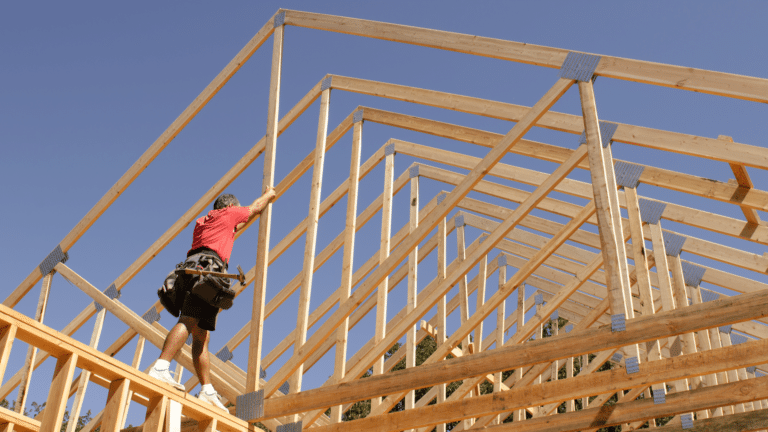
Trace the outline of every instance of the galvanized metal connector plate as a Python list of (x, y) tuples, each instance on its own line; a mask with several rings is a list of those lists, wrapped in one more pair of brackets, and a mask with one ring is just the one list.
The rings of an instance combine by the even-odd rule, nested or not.
[(419, 165), (411, 165), (413, 166), (409, 167), (409, 178), (411, 178), (411, 179), (419, 176)]
[(593, 78), (596, 68), (600, 62), (601, 56), (574, 52), (569, 52), (560, 69), (560, 78), (573, 79), (579, 81), (589, 81)]
[(39, 265), (39, 269), (42, 275), (44, 276), (50, 273), (59, 262), (63, 263), (67, 261), (69, 257), (67, 253), (62, 251), (61, 246), (57, 245), (49, 254)]
[(437, 197), (437, 205), (439, 205), (444, 201), (447, 196), (447, 193), (443, 192), (441, 192)]
[(664, 389), (653, 389), (652, 391), (654, 402), (654, 404), (661, 404), (666, 403), (666, 394)]
[(687, 237), (675, 234), (671, 232), (665, 231), (664, 234), (665, 251), (667, 256), (679, 256), (681, 252)]
[(616, 176), (617, 185), (627, 188), (636, 188), (639, 184), (639, 180), (644, 170), (645, 166), (621, 161), (620, 161), (615, 164), (614, 168)]
[(501, 253), (497, 256), (497, 264), (499, 267), (506, 266), (507, 264), (507, 258), (505, 254)]
[[(114, 300), (120, 298), (120, 293), (117, 289), (115, 284), (114, 283), (104, 291), (104, 293), (109, 299)], [(94, 302), (94, 305), (97, 311), (97, 312), (101, 312), (101, 310), (105, 307), (97, 302)]]
[(456, 215), (454, 219), (454, 223), (456, 228), (464, 227), (465, 225), (465, 223), (464, 216), (461, 214), (457, 215)]
[(610, 360), (615, 363), (618, 363), (622, 361), (623, 355), (622, 353), (617, 351), (612, 356)]
[(160, 315), (155, 308), (156, 307), (151, 307), (142, 317), (148, 324), (152, 324), (160, 319)]
[(262, 389), (257, 391), (238, 396), (236, 399), (236, 416), (241, 419), (247, 421), (249, 420), (263, 417), (264, 413), (264, 390)]
[(639, 371), (639, 359), (635, 356), (630, 356), (632, 357), (627, 357), (625, 361), (625, 367), (628, 374), (638, 373)]
[(730, 334), (732, 330), (732, 326), (730, 325), (724, 325), (726, 326), (721, 326), (718, 328), (720, 333), (723, 333)]
[(290, 383), (286, 381), (286, 382), (282, 384), (279, 388), (279, 391), (283, 393), (284, 394), (288, 394), (290, 391)]
[(555, 310), (550, 316), (550, 320), (553, 321), (557, 321), (559, 318), (559, 310)]
[(702, 300), (704, 302), (715, 301), (719, 299), (720, 295), (717, 293), (709, 290), (703, 289), (701, 290)]
[(544, 302), (543, 298), (543, 294), (537, 294), (534, 296), (535, 304), (538, 305), (542, 305)]
[(285, 23), (285, 11), (281, 11), (280, 13), (276, 14), (274, 18), (273, 23), (274, 28), (276, 28), (284, 25)]
[[(617, 128), (618, 124), (612, 122), (604, 121), (599, 121), (600, 134), (601, 138), (601, 144), (603, 148), (606, 148), (611, 142)], [(587, 144), (586, 135), (586, 131), (583, 131), (579, 139), (579, 144)]]
[(388, 143), (384, 148), (384, 155), (387, 156), (394, 155), (395, 153), (395, 144), (393, 143)]
[(321, 91), (324, 91), (330, 89), (332, 84), (332, 76), (327, 76), (322, 80), (321, 85)]
[(677, 336), (674, 340), (669, 349), (670, 355), (671, 357), (675, 357), (681, 355), (682, 351), (682, 346), (681, 341), (679, 336)]
[(302, 422), (301, 420), (299, 421), (294, 423), (290, 423), (282, 425), (278, 425), (276, 429), (276, 432), (301, 432), (302, 430)]
[[(706, 270), (706, 268), (684, 261), (681, 264), (683, 272), (685, 284), (690, 286), (697, 287), (699, 286), (702, 280), (704, 274)], [(702, 295), (703, 298), (703, 292)]]
[(682, 427), (682, 429), (689, 429), (693, 428), (693, 418), (691, 413), (685, 413), (687, 414), (683, 414), (680, 416)]
[(363, 121), (363, 109), (361, 108), (354, 112), (353, 117), (353, 123), (357, 123)]
[(232, 359), (233, 355), (226, 345), (220, 349), (215, 355), (217, 358), (223, 362), (226, 362)]
[(642, 222), (650, 224), (654, 224), (658, 223), (666, 207), (666, 203), (639, 198), (639, 208)]
[(625, 331), (626, 329), (626, 315), (622, 313), (620, 314), (616, 314), (611, 316), (611, 328), (612, 332)]

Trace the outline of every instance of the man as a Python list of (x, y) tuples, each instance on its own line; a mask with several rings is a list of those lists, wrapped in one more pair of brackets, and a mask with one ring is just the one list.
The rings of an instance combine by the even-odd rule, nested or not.
[[(179, 321), (168, 333), (159, 358), (150, 370), (149, 375), (171, 385), (180, 390), (185, 390), (184, 386), (175, 381), (169, 371), (170, 362), (184, 344), (190, 333), (193, 337), (192, 352), (194, 367), (202, 387), (198, 398), (227, 411), (210, 381), (210, 364), (208, 351), (209, 331), (214, 331), (219, 309), (188, 292), (181, 308)], [(275, 197), (275, 190), (271, 187), (264, 195), (257, 199), (249, 207), (241, 207), (234, 195), (224, 194), (218, 197), (212, 210), (205, 216), (196, 220), (191, 249), (187, 254), (188, 260), (202, 254), (214, 257), (227, 265), (233, 246), (235, 232), (241, 229), (266, 207), (267, 203)]]

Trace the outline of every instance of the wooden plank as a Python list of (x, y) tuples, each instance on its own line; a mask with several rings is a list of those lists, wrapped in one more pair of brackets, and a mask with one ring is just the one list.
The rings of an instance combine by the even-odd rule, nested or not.
[[(410, 44), (559, 69), (567, 56), (568, 50), (451, 32), (315, 13), (286, 10), (286, 24)], [(768, 102), (768, 80), (738, 75), (644, 61), (605, 56), (601, 56), (595, 75), (723, 96), (760, 102)]]
[[(366, 120), (388, 125), (422, 132), (486, 146), (491, 146), (499, 135), (477, 130), (419, 118), (387, 112), (371, 108), (365, 108)], [(745, 230), (745, 222), (731, 218), (694, 211), (678, 205), (668, 204), (663, 217), (667, 219), (749, 240), (768, 244), (768, 228), (760, 226), (753, 229)], [(523, 140), (522, 144), (514, 147), (510, 152), (523, 154), (560, 163), (570, 155), (570, 150), (548, 145), (545, 151), (537, 147), (532, 148)], [(761, 200), (764, 204), (768, 204), (766, 200)], [(732, 194), (724, 198), (730, 199)], [(581, 168), (588, 168), (584, 164)]]
[[(614, 135), (614, 141), (665, 151), (671, 151), (684, 154), (746, 165), (765, 169), (768, 163), (768, 151), (760, 147), (736, 143), (725, 143), (718, 139), (666, 131), (620, 123)], [(509, 121), (519, 121), (525, 114), (529, 107), (454, 94), (348, 77), (334, 76), (334, 88), (354, 92), (416, 103)], [(550, 112), (537, 122), (537, 126), (578, 135), (583, 131), (583, 126), (581, 116), (556, 112)], [(479, 139), (483, 131), (474, 130), (469, 135)], [(652, 173), (644, 174), (641, 179), (654, 181)], [(709, 188), (700, 183), (701, 188), (710, 189), (720, 182), (714, 182)], [(373, 120), (369, 115), (375, 112), (366, 113), (366, 120)], [(685, 178), (703, 180), (694, 176), (684, 176)], [(731, 202), (732, 198), (722, 197), (727, 202)], [(547, 157), (556, 156), (557, 152)]]
[(738, 432), (759, 431), (768, 427), (768, 410), (762, 409), (758, 411), (726, 416), (715, 419), (697, 419), (692, 428), (686, 429), (682, 429), (681, 424), (674, 424), (671, 422), (655, 429), (659, 432), (680, 432), (684, 431), (693, 432)]
[[(638, 343), (657, 338), (717, 326), (725, 322), (737, 322), (766, 314), (767, 299), (760, 297), (766, 293), (754, 293), (692, 306), (685, 310), (663, 311), (651, 317), (638, 317), (627, 323), (627, 332), (614, 332), (605, 327), (575, 330), (555, 338), (546, 338), (521, 345), (514, 345), (469, 356), (422, 365), (409, 371), (400, 371), (343, 384), (322, 387), (278, 398), (271, 398), (265, 401), (265, 417), (269, 418), (292, 412), (300, 412), (310, 408), (327, 406), (338, 402), (366, 399), (372, 395), (392, 393), (402, 389), (427, 387), (436, 383), (450, 381), (462, 376), (473, 376), (565, 358), (590, 352), (617, 349), (630, 343)], [(664, 381), (656, 368), (661, 364), (677, 364), (685, 361), (687, 373), (700, 374), (698, 367), (711, 371), (729, 369), (729, 364), (715, 361), (701, 362), (702, 358), (715, 358), (710, 356), (731, 355), (735, 362), (743, 357), (721, 349), (640, 364), (641, 371), (652, 370), (650, 377)], [(762, 340), (730, 347), (752, 353), (752, 361), (759, 362), (764, 354), (744, 347), (768, 346), (768, 341)], [(615, 370), (615, 374), (621, 374), (631, 381), (634, 374), (628, 375), (622, 370)], [(557, 394), (564, 400), (572, 396), (564, 394)], [(604, 382), (609, 383), (617, 379), (612, 378)], [(565, 379), (559, 383), (569, 383)]]
[[(36, 347), (29, 345), (23, 368), (23, 374), (16, 400), (15, 407), (17, 412), (23, 414), (27, 399), (27, 395), (29, 388), (37, 351)], [(44, 277), (35, 314), (35, 320), (42, 323), (44, 319), (53, 276), (53, 271)]]
[[(388, 258), (390, 251), (391, 221), (392, 215), (393, 186), (394, 164), (394, 153), (390, 153), (385, 159), (384, 184), (382, 196), (382, 220), (379, 255), (378, 263), (381, 264)], [(387, 309), (387, 294), (389, 290), (389, 277), (385, 276), (377, 289), (376, 321), (374, 341), (377, 344), (381, 342), (386, 335)], [(373, 374), (378, 375), (384, 373), (384, 355), (375, 362), (373, 369)], [(381, 402), (380, 398), (375, 398), (371, 400), (371, 407), (374, 408)]]
[[(324, 165), (330, 98), (331, 89), (327, 89), (322, 92), (321, 98), (313, 172), (309, 204), (309, 209), (302, 274), (302, 279), (297, 318), (297, 336), (294, 342), (294, 354), (300, 351), (306, 340), (310, 300), (313, 280), (315, 253), (319, 220), (319, 212)], [(290, 392), (294, 393), (301, 390), (304, 366), (301, 362), (290, 380)], [(298, 421), (297, 417), (293, 421)]]
[(46, 408), (41, 423), (40, 432), (54, 432), (60, 430), (61, 425), (66, 408), (70, 385), (78, 360), (78, 354), (73, 353), (69, 353), (59, 357), (54, 370), (51, 384), (46, 402)]
[[(450, 275), (439, 287), (436, 296), (445, 293), (456, 280), (468, 272), (470, 267), (474, 265), (510, 231), (550, 192), (558, 182), (568, 175), (575, 166), (579, 162), (586, 156), (587, 150), (583, 148), (573, 154), (571, 159), (556, 169), (547, 180), (538, 188), (501, 224), (469, 256), (465, 261), (459, 263), (459, 268)], [(506, 289), (519, 285), (545, 260), (589, 217), (594, 213), (594, 205), (591, 203), (559, 233), (553, 237), (548, 247), (541, 250), (536, 259), (529, 262), (530, 266), (520, 270), (507, 284)], [(499, 291), (484, 304), (482, 313), (478, 311), (450, 336), (444, 344), (437, 348), (426, 362), (436, 361), (445, 357), (473, 329), (498, 306), (499, 301), (510, 294)], [(419, 306), (414, 312), (415, 317), (402, 321), (398, 327), (407, 326), (409, 321), (415, 323), (415, 318), (422, 315), (437, 302), (437, 297), (430, 296), (430, 300)], [(389, 396), (386, 401), (392, 406), (400, 398)], [(388, 347), (397, 339), (391, 339)], [(395, 334), (402, 334), (404, 328)]]
[[(271, 19), (254, 36), (213, 80), (155, 141), (142, 155), (117, 181), (64, 238), (59, 244), (63, 252), (68, 251), (91, 226), (162, 151), (247, 61), (273, 32)], [(35, 268), (25, 279), (6, 299), (3, 304), (13, 308), (21, 299), (42, 277), (39, 268)]]
[[(245, 384), (245, 394), (258, 390), (260, 386), (261, 357), (265, 302), (271, 226), (272, 203), (268, 203), (260, 214), (259, 231), (257, 247), (256, 270), (256, 276), (254, 280), (254, 294), (250, 333), (247, 376)], [(274, 185), (276, 149), (276, 142), (278, 134), (279, 101), (280, 95), (284, 26), (278, 26), (273, 29), (273, 45), (267, 127), (262, 186), (262, 194)]]
[[(579, 397), (596, 391), (602, 392), (598, 387), (605, 389), (620, 389), (647, 385), (665, 379), (671, 380), (683, 376), (692, 376), (704, 370), (713, 370), (725, 368), (729, 352), (720, 351), (690, 355), (683, 358), (668, 359), (658, 362), (642, 364), (638, 373), (628, 375), (623, 369), (616, 369), (602, 373), (576, 377), (572, 379), (547, 382), (541, 385), (509, 390), (500, 394), (491, 394), (465, 400), (423, 407), (412, 412), (402, 411), (353, 421), (342, 424), (319, 427), (318, 432), (364, 430), (370, 432), (387, 432), (413, 427), (428, 426), (442, 420), (453, 421), (477, 415), (490, 415), (496, 412), (507, 411), (516, 407), (534, 406), (544, 403), (558, 404), (571, 397)], [(752, 345), (763, 344), (759, 354), (755, 353), (750, 356), (753, 363), (768, 352), (768, 341), (759, 341)], [(527, 430), (531, 430), (529, 423), (532, 419), (525, 422), (506, 423), (501, 427), (497, 426), (492, 430), (500, 430), (507, 426), (523, 427)], [(659, 404), (660, 407), (679, 412), (671, 395), (666, 404)], [(538, 417), (551, 423), (560, 424), (560, 417), (572, 418), (573, 414), (557, 416), (557, 420), (544, 416)], [(616, 409), (629, 406), (630, 402), (616, 405)], [(754, 393), (754, 386), (750, 386), (749, 393)], [(716, 354), (721, 361), (713, 360)], [(765, 383), (768, 378), (759, 379)], [(765, 389), (760, 394), (768, 394)], [(535, 422), (540, 427), (543, 422)]]
[[(408, 256), (408, 275), (406, 309), (407, 313), (411, 313), (417, 306), (419, 246), (417, 244), (411, 251)], [(418, 228), (419, 216), (419, 176), (412, 176), (410, 180), (409, 221), (409, 233), (413, 233)], [(406, 369), (416, 367), (416, 327), (413, 325), (406, 330), (406, 354), (405, 365)], [(405, 396), (405, 409), (409, 410), (414, 408), (415, 400), (415, 390), (410, 390)]]
[(298, 353), (277, 371), (267, 384), (265, 396), (270, 396), (287, 376), (293, 373), (304, 361), (354, 309), (365, 298), (375, 289), (385, 276), (391, 272), (395, 267), (437, 224), (450, 210), (459, 201), (464, 197), (489, 169), (493, 167), (503, 156), (530, 128), (541, 115), (548, 110), (571, 85), (574, 81), (561, 79), (553, 86), (531, 110), (528, 116), (522, 121), (517, 123), (504, 138), (486, 156), (454, 191), (428, 216), (418, 229), (404, 240), (397, 252), (385, 260), (357, 289), (343, 307), (338, 309), (313, 335), (307, 343), (307, 348)]
[[(496, 349), (501, 348), (504, 344), (505, 322), (505, 318), (506, 314), (505, 309), (506, 301), (502, 301), (497, 310), (497, 322), (495, 331), (496, 333)], [(502, 289), (506, 282), (507, 278), (507, 265), (503, 265), (499, 266), (498, 275), (498, 290)], [(494, 377), (493, 393), (501, 391), (502, 380), (503, 381), (501, 372), (497, 372)], [(498, 415), (493, 424), (501, 424), (503, 418)], [(518, 286), (518, 291), (521, 292), (523, 291)], [(519, 368), (521, 373), (522, 372), (521, 368)], [(437, 401), (440, 403), (443, 401)]]
[[(459, 291), (460, 307), (459, 314), (461, 326), (469, 319), (468, 297), (466, 275), (459, 278)], [(459, 263), (463, 262), (466, 258), (466, 250), (464, 231), (464, 226), (456, 226), (457, 258)], [(468, 334), (462, 342), (462, 352), (465, 354), (469, 353), (470, 338)]]
[[(739, 198), (749, 192), (754, 186), (750, 178), (745, 166), (740, 164), (730, 163), (730, 167), (739, 186), (738, 194), (733, 195)], [(761, 222), (759, 216), (755, 210), (755, 209), (744, 206), (741, 206), (741, 209), (748, 222), (752, 224), (760, 224)], [(721, 135), (717, 138), (732, 143), (734, 143), (732, 137)]]
[[(438, 241), (437, 254), (437, 273), (436, 280), (438, 283), (446, 278), (446, 220), (444, 217), (438, 224), (438, 230), (437, 237)], [(437, 346), (442, 344), (447, 340), (446, 321), (447, 313), (446, 296), (442, 296), (438, 301), (436, 318), (437, 332), (435, 339)], [(446, 384), (442, 383), (434, 386), (437, 393), (436, 400), (438, 404), (444, 402), (446, 398)], [(446, 432), (446, 423), (437, 423), (435, 432)]]
[[(90, 379), (91, 375), (90, 371), (83, 370), (77, 381), (75, 398), (72, 405), (70, 416), (73, 419), (78, 419), (80, 415), (89, 379)], [(106, 315), (106, 309), (102, 309), (96, 316), (96, 318), (89, 345), (92, 349), (97, 349), (103, 327), (104, 320)], [(75, 432), (78, 421), (72, 421), (68, 423), (66, 432)]]
[[(4, 325), (12, 325), (18, 328), (16, 335), (19, 340), (37, 347), (52, 354), (58, 358), (71, 359), (76, 356), (76, 360), (65, 362), (68, 368), (71, 361), (72, 370), (76, 367), (91, 371), (93, 376), (100, 376), (111, 381), (125, 378), (129, 380), (136, 393), (152, 397), (159, 395), (164, 395), (183, 404), (186, 415), (196, 419), (216, 417), (220, 425), (220, 430), (229, 431), (241, 431), (248, 428), (246, 422), (229, 415), (225, 415), (214, 407), (187, 394), (179, 392), (149, 377), (144, 373), (129, 366), (70, 337), (32, 320), (20, 313), (4, 306), (0, 306), (0, 328)], [(57, 397), (56, 392), (49, 392), (50, 398), (55, 398), (65, 406), (72, 375), (66, 377), (61, 373), (65, 368), (57, 368), (51, 386), (63, 391)], [(61, 421), (55, 424), (55, 429), (47, 429), (59, 432)], [(55, 409), (45, 409), (45, 416), (54, 413)], [(104, 300), (109, 309), (113, 306), (105, 296)], [(57, 271), (63, 275), (60, 266)], [(57, 404), (47, 404), (48, 408)]]
[(0, 382), (2, 381), (4, 376), (12, 346), (16, 336), (17, 327), (11, 323), (0, 327)]
[(623, 273), (618, 249), (623, 249), (623, 245), (620, 246), (616, 235), (619, 229), (610, 200), (603, 151), (594, 95), (591, 83), (580, 82), (579, 86), (586, 136), (592, 182), (602, 251), (609, 297), (611, 302), (611, 311), (612, 315), (623, 314), (628, 318), (630, 317), (627, 305), (625, 273)]
[(110, 386), (101, 426), (101, 430), (108, 432), (117, 432), (121, 430), (126, 406), (126, 402), (128, 402), (128, 396), (130, 385), (130, 380), (126, 379), (121, 379), (112, 382)]
[(39, 432), (40, 428), (40, 422), (23, 415), (17, 413), (7, 408), (0, 407), (0, 423), (7, 422), (3, 426), (7, 432)]
[[(350, 166), (350, 176), (348, 182), (347, 208), (345, 220), (344, 245), (342, 268), (341, 290), (339, 298), (339, 305), (343, 304), (349, 297), (351, 293), (353, 273), (353, 263), (355, 243), (358, 192), (362, 137), (362, 122), (357, 122), (354, 127)], [(344, 378), (346, 368), (347, 342), (349, 324), (348, 317), (337, 330), (336, 339), (334, 373), (338, 383)], [(342, 417), (341, 406), (333, 406), (331, 414), (331, 421), (335, 423), (340, 422)]]

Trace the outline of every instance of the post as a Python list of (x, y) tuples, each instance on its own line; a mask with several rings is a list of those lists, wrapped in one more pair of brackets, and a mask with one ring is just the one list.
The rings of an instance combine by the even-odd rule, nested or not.
[[(254, 293), (250, 332), (248, 366), (245, 393), (257, 391), (260, 387), (261, 354), (264, 319), (267, 276), (269, 260), (269, 249), (271, 225), (272, 203), (268, 202), (260, 215), (256, 265), (255, 264)], [(273, 46), (271, 76), (267, 126), (262, 187), (262, 193), (274, 186), (276, 146), (278, 130), (279, 100), (281, 77), (284, 25), (275, 26), (273, 37)]]
[[(24, 366), (24, 374), (20, 383), (16, 403), (16, 412), (23, 414), (32, 373), (33, 372), (37, 349), (34, 345), (29, 345)], [(43, 322), (47, 307), (47, 303), (54, 273), (53, 271), (45, 275), (42, 285), (36, 311), (35, 320), (41, 323)]]
[[(384, 181), (382, 197), (382, 221), (380, 241), (381, 246), (379, 250), (379, 264), (385, 261), (389, 255), (390, 250), (391, 224), (394, 177), (394, 144), (389, 143), (385, 147), (385, 158)], [(387, 312), (387, 297), (388, 293), (389, 277), (387, 276), (382, 280), (377, 289), (377, 301), (376, 324), (374, 342), (377, 344), (385, 338), (386, 334)], [(373, 375), (384, 374), (384, 357), (382, 356), (375, 363), (373, 367)], [(371, 409), (373, 409), (381, 403), (381, 397), (376, 397), (371, 400)]]
[[(313, 168), (313, 175), (311, 187), (302, 275), (302, 283), (300, 292), (296, 332), (296, 338), (294, 342), (294, 353), (298, 352), (306, 341), (309, 310), (313, 278), (321, 193), (326, 145), (328, 119), (331, 89), (327, 88), (322, 91), (315, 152), (315, 160)], [(304, 367), (303, 361), (292, 376), (290, 380), (290, 394), (296, 393), (301, 390)], [(294, 422), (298, 421), (298, 415), (293, 415)]]
[[(343, 304), (349, 297), (351, 293), (353, 271), (358, 193), (362, 132), (362, 119), (354, 123), (353, 139), (351, 155), (349, 186), (347, 194), (347, 201), (346, 224), (344, 234), (344, 246), (341, 285), (339, 304)], [(335, 376), (336, 382), (341, 382), (345, 376), (347, 343), (349, 324), (349, 318), (346, 318), (342, 324), (337, 330), (335, 354)], [(342, 405), (332, 407), (331, 422), (336, 423), (341, 422), (342, 412)]]

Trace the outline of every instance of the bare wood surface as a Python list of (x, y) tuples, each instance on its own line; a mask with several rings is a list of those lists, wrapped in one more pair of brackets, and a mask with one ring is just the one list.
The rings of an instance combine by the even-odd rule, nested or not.
[[(569, 51), (561, 49), (458, 33), (359, 19), (290, 10), (286, 10), (286, 24), (417, 45), (559, 69), (562, 65)], [(595, 70), (595, 75), (662, 86), (760, 102), (768, 102), (768, 80), (725, 73), (601, 55), (602, 59)]]
[[(15, 406), (17, 412), (23, 414), (27, 399), (29, 387), (35, 362), (35, 358), (37, 354), (37, 348), (29, 345), (23, 368), (23, 374), (18, 393)], [(41, 323), (43, 322), (45, 315), (53, 277), (54, 273), (52, 272), (44, 276), (35, 314), (35, 320)]]
[[(269, 249), (271, 226), (272, 203), (268, 202), (260, 215), (259, 231), (257, 247), (256, 270), (256, 276), (254, 280), (254, 293), (249, 344), (248, 365), (247, 377), (245, 383), (246, 393), (258, 390), (260, 385), (261, 356), (267, 276), (269, 261)], [(279, 102), (280, 94), (284, 25), (273, 29), (273, 46), (269, 101), (262, 187), (262, 193), (274, 186), (276, 150), (276, 142), (278, 134)]]

